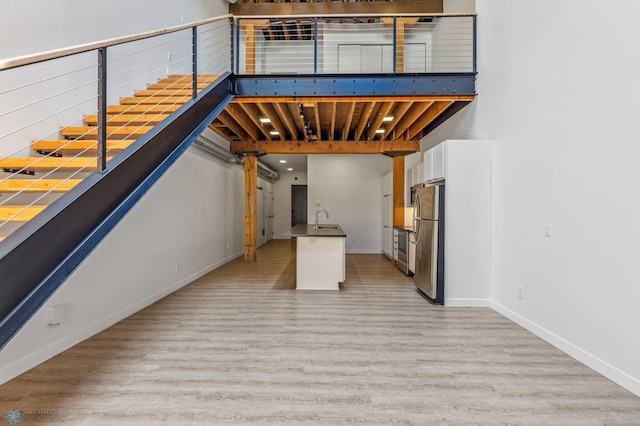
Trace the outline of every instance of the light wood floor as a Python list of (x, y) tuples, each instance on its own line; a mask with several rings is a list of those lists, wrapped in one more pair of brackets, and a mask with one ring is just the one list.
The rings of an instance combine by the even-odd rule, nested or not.
[(274, 241), (258, 251), (258, 263), (231, 262), (159, 302), (0, 387), (0, 424), (8, 409), (23, 410), (23, 425), (37, 421), (84, 425), (217, 424), (286, 424), (333, 425), (337, 424), (504, 425), (640, 425), (640, 399), (616, 385), (491, 310), (433, 307), (415, 292), (413, 282), (381, 255), (347, 255), (347, 281), (340, 292), (295, 292), (294, 287), (295, 266), (291, 240)]

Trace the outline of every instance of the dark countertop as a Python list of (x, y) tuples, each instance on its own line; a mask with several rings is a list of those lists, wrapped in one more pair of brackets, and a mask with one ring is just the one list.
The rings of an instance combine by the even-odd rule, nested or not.
[(415, 227), (413, 226), (405, 226), (401, 227), (396, 227), (394, 228), (401, 229), (411, 232), (415, 232)]
[(346, 234), (339, 225), (333, 224), (325, 224), (321, 223), (319, 229), (314, 229), (314, 224), (300, 224), (293, 227), (290, 230), (286, 235), (293, 237), (346, 237)]

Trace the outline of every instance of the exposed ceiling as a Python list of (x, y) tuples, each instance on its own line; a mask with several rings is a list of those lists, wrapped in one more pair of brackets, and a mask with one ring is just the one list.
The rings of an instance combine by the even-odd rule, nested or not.
[(262, 151), (270, 153), (315, 153), (350, 152), (354, 149), (368, 148), (375, 144), (406, 144), (408, 151), (415, 151), (416, 143), (423, 137), (428, 126), (456, 102), (469, 102), (473, 96), (439, 96), (371, 97), (299, 97), (295, 98), (277, 97), (270, 98), (236, 97), (209, 127), (233, 144), (236, 152), (247, 151)]

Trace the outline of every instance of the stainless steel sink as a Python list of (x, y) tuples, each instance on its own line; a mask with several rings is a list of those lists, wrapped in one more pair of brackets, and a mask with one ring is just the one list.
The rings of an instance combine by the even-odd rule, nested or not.
[(318, 229), (340, 229), (340, 227), (335, 225), (320, 225), (319, 224)]

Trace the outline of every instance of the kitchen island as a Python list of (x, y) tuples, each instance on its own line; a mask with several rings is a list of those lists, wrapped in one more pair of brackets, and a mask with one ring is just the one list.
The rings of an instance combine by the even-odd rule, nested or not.
[(311, 224), (303, 224), (292, 227), (288, 235), (297, 239), (296, 266), (296, 290), (339, 290), (339, 283), (345, 281), (345, 251), (346, 235), (339, 225), (331, 224), (320, 224), (317, 229)]

